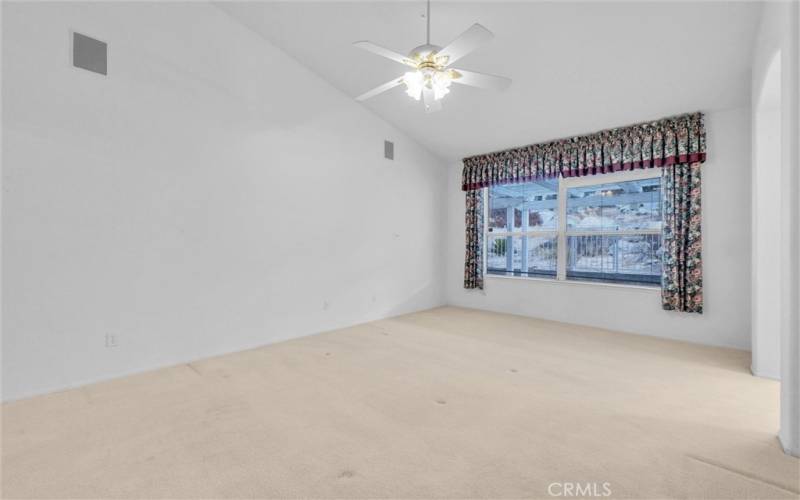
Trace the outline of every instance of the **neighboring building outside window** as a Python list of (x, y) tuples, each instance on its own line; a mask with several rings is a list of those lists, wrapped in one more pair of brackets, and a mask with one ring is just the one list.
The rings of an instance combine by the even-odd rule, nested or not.
[(660, 171), (655, 169), (574, 178), (539, 180), (527, 183), (493, 186), (488, 189), (488, 207), (486, 249), (487, 275), (534, 277), (576, 281), (590, 281), (651, 286), (659, 286), (661, 274), (661, 225), (662, 221)]

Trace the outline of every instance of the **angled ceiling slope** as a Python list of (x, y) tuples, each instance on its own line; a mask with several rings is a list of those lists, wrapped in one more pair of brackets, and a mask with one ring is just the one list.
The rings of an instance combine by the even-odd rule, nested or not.
[[(452, 89), (443, 112), (428, 114), (398, 87), (363, 104), (442, 157), (454, 161), (468, 155), (492, 151), (690, 111), (735, 108), (749, 104), (750, 59), (762, 5), (756, 2), (590, 2), (586, 3), (548, 2), (433, 2), (431, 17), (432, 44), (444, 45), (476, 21), (492, 31), (497, 38), (458, 62), (463, 68), (510, 76), (515, 83), (502, 94), (463, 86)], [(325, 2), (221, 2), (216, 5), (352, 97), (396, 76), (403, 66), (352, 47), (352, 41), (368, 39), (404, 54), (425, 41), (425, 2)]]

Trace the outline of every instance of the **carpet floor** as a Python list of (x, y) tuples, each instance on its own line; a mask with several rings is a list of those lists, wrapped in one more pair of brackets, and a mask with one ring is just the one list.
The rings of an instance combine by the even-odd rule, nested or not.
[(656, 498), (800, 498), (800, 463), (782, 453), (778, 441), (779, 383), (750, 376), (748, 353), (489, 312), (443, 307), (15, 402), (2, 406), (2, 493), (4, 498), (543, 498), (565, 497)]

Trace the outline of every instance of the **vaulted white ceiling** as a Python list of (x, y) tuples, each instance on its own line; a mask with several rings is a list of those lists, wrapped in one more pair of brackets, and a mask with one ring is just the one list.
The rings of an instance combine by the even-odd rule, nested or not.
[[(513, 77), (511, 88), (500, 93), (453, 85), (440, 113), (428, 114), (398, 87), (363, 104), (443, 158), (453, 160), (467, 156), (697, 110), (707, 111), (745, 106), (749, 101), (751, 54), (762, 5), (748, 2), (510, 2), (434, 2), (431, 15), (432, 43), (443, 46), (476, 21), (493, 31), (497, 38), (458, 62), (461, 68)], [(224, 2), (217, 5), (352, 97), (406, 72), (405, 67), (351, 46), (353, 41), (366, 39), (403, 53), (425, 42), (424, 2), (327, 2)]]

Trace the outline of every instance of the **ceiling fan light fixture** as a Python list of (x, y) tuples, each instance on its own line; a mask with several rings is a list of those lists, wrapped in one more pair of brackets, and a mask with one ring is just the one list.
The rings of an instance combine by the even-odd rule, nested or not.
[(436, 71), (430, 79), (430, 85), (434, 92), (434, 98), (437, 100), (441, 99), (450, 92), (449, 88), (452, 81), (450, 73), (446, 71)]
[(357, 97), (356, 100), (363, 101), (397, 86), (405, 85), (407, 95), (418, 101), (423, 100), (427, 112), (433, 112), (442, 109), (441, 100), (449, 93), (451, 83), (455, 82), (462, 85), (501, 90), (507, 87), (512, 81), (508, 78), (453, 68), (450, 65), (493, 37), (491, 32), (479, 24), (474, 24), (444, 48), (430, 43), (430, 0), (428, 0), (426, 20), (426, 43), (415, 48), (406, 56), (368, 41), (358, 41), (353, 44), (363, 49), (387, 58), (411, 68), (412, 70)]
[(420, 71), (412, 71), (410, 72), (406, 72), (403, 77), (403, 82), (407, 88), (406, 92), (409, 96), (418, 101), (420, 100), (425, 83), (425, 79), (423, 75)]
[(406, 93), (415, 100), (420, 100), (424, 89), (426, 88), (433, 91), (434, 100), (439, 100), (449, 93), (449, 88), (452, 82), (452, 77), (449, 71), (434, 71), (426, 70), (422, 71), (418, 70), (405, 73), (403, 76), (403, 82), (406, 86)]

